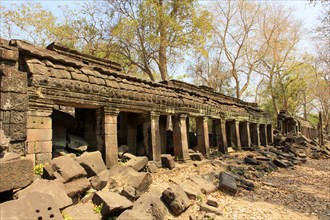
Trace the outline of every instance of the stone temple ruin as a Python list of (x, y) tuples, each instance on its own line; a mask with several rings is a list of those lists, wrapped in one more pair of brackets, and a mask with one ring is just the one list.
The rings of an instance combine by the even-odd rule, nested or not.
[[(111, 61), (84, 55), (54, 43), (50, 45), (45, 49), (36, 47), (22, 41), (14, 40), (9, 42), (3, 40), (1, 47), (1, 122), (5, 135), (10, 138), (10, 150), (35, 158), (37, 163), (44, 163), (51, 160), (53, 150), (67, 146), (67, 138), (77, 137), (86, 140), (88, 144), (88, 151), (100, 150), (108, 167), (117, 163), (118, 146), (127, 144), (130, 153), (147, 155), (150, 160), (160, 162), (162, 154), (172, 154), (178, 160), (189, 160), (188, 149), (195, 148), (207, 157), (209, 153), (210, 146), (217, 146), (220, 152), (226, 153), (228, 146), (238, 150), (244, 147), (264, 145), (272, 141), (272, 127), (270, 118), (253, 103), (249, 103), (217, 93), (204, 86), (199, 87), (175, 80), (163, 82), (156, 82), (135, 78), (122, 73), (120, 65)], [(196, 136), (193, 131), (189, 131), (189, 124), (194, 118), (196, 122)], [(172, 118), (173, 130), (168, 132), (168, 115)], [(212, 133), (209, 138), (209, 122), (212, 122)]]
[[(178, 216), (185, 212), (199, 196), (220, 190), (233, 194), (238, 193), (238, 187), (250, 190), (254, 189), (253, 179), (262, 177), (265, 172), (271, 172), (279, 167), (285, 168), (306, 162), (306, 157), (319, 158), (323, 153), (330, 157), (330, 148), (323, 148), (315, 142), (317, 131), (311, 124), (281, 112), (277, 121), (277, 130), (273, 131), (271, 118), (254, 103), (249, 103), (217, 93), (205, 86), (197, 86), (174, 80), (162, 82), (154, 82), (133, 77), (123, 73), (120, 64), (107, 60), (81, 54), (75, 51), (53, 43), (45, 49), (17, 40), (8, 41), (0, 38), (0, 211), (0, 219), (71, 219), (109, 219), (114, 217), (118, 219), (166, 219), (167, 214)], [(213, 171), (205, 174), (187, 173), (183, 170), (184, 177), (173, 176), (165, 185), (157, 184), (161, 180), (156, 176), (168, 171), (160, 167), (172, 169), (176, 166), (173, 157), (177, 162), (194, 161), (178, 165), (174, 172), (181, 171), (182, 167), (192, 165), (197, 167), (205, 162), (213, 166)], [(211, 213), (220, 217), (222, 213), (216, 200), (209, 200), (205, 203), (198, 203), (199, 209), (207, 215)], [(227, 153), (229, 149), (255, 151), (242, 159), (236, 158)], [(226, 159), (232, 160), (230, 165), (225, 163)], [(157, 182), (152, 185), (154, 176)]]
[[(107, 60), (85, 55), (52, 42), (46, 49), (34, 46), (23, 41), (15, 40), (8, 41), (1, 38), (0, 52), (1, 64), (0, 72), (1, 88), (0, 122), (1, 128), (10, 141), (9, 150), (31, 158), (38, 164), (50, 161), (54, 153), (71, 144), (87, 142), (87, 151), (100, 150), (107, 167), (117, 164), (118, 158), (118, 146), (127, 145), (129, 153), (148, 156), (149, 160), (160, 162), (162, 154), (171, 154), (178, 161), (189, 160), (189, 148), (196, 149), (208, 158), (211, 145), (223, 153), (227, 152), (228, 147), (238, 150), (247, 147), (265, 145), (273, 142), (271, 118), (254, 104), (220, 94), (205, 86), (197, 86), (175, 80), (159, 82), (154, 82), (133, 77), (123, 73), (120, 64)], [(190, 123), (195, 123), (196, 131), (189, 130)], [(282, 124), (291, 124), (285, 119)], [(293, 126), (285, 126), (287, 131)]]

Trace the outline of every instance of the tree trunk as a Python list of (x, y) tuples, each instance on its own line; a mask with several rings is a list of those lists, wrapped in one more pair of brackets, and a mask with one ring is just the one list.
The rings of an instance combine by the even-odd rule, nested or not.
[(161, 0), (159, 0), (159, 32), (160, 36), (159, 55), (159, 70), (161, 75), (161, 79), (165, 81), (166, 80), (168, 79), (167, 66), (167, 57), (166, 52), (167, 44), (167, 40), (166, 25), (163, 16), (163, 1)]

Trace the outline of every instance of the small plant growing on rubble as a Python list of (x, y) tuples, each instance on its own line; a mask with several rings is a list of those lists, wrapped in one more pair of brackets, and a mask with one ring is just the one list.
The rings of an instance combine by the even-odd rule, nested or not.
[(73, 218), (66, 213), (64, 212), (61, 213), (64, 220), (73, 220)]
[(35, 165), (34, 169), (34, 173), (41, 176), (43, 173), (43, 169), (44, 165), (42, 164), (38, 164), (40, 165)]
[(93, 209), (95, 213), (101, 214), (101, 212), (103, 208), (103, 203), (102, 203), (99, 205), (94, 207)]
[(197, 203), (202, 203), (203, 199), (201, 195), (198, 195), (196, 198), (196, 200), (199, 202)]

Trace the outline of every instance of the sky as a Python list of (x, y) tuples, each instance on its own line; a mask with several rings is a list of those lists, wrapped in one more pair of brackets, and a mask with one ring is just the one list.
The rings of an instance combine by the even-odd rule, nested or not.
[[(312, 46), (310, 44), (310, 40), (312, 29), (316, 26), (318, 17), (321, 9), (322, 5), (319, 3), (314, 6), (310, 4), (308, 0), (284, 0), (280, 1), (276, 0), (278, 2), (294, 9), (294, 13), (295, 17), (301, 20), (305, 29), (303, 41), (301, 42), (301, 46), (302, 50), (311, 50)], [(55, 15), (60, 16), (62, 11), (59, 9), (59, 6), (67, 5), (74, 8), (78, 7), (79, 3), (83, 3), (84, 0), (77, 1), (77, 0), (34, 0), (34, 2), (41, 2), (43, 6), (47, 9), (51, 10)], [(0, 0), (0, 5), (8, 5), (12, 3), (20, 3), (26, 0)], [(206, 4), (213, 1), (211, 0), (198, 0), (204, 4)]]

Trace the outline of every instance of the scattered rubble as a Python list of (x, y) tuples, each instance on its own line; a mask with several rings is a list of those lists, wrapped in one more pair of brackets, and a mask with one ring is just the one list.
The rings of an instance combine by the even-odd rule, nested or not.
[[(21, 159), (18, 154), (6, 153), (0, 160), (0, 170), (9, 173), (14, 170), (15, 172), (1, 178), (16, 178), (1, 182), (0, 192), (15, 189), (14, 200), (0, 203), (0, 208), (7, 210), (1, 213), (1, 218), (39, 218), (65, 218), (79, 219), (83, 218), (94, 219), (105, 219), (113, 217), (120, 219), (158, 219), (177, 218), (202, 219), (223, 219), (228, 216), (221, 201), (215, 197), (219, 192), (234, 196), (241, 196), (243, 192), (252, 197), (254, 191), (266, 186), (270, 190), (279, 190), (281, 186), (271, 181), (263, 181), (267, 174), (279, 169), (294, 169), (294, 166), (303, 164), (310, 158), (329, 158), (328, 145), (322, 146), (311, 140), (293, 135), (285, 136), (277, 134), (274, 146), (267, 146), (245, 152), (237, 152), (207, 161), (200, 153), (194, 153), (190, 151), (191, 162), (184, 164), (175, 163), (172, 156), (168, 154), (162, 155), (162, 169), (158, 164), (143, 157), (134, 156), (128, 153), (121, 153), (121, 164), (107, 169), (99, 152), (85, 152), (74, 158), (63, 156), (56, 157), (43, 167), (43, 179), (36, 179), (34, 174), (27, 172), (33, 170), (33, 162), (28, 159)], [(206, 166), (212, 168), (207, 172), (190, 172), (191, 169), (198, 170)], [(168, 176), (166, 181), (159, 181), (159, 176)], [(168, 172), (184, 172), (179, 175), (165, 174)], [(27, 210), (24, 214), (18, 211), (20, 206)], [(16, 174), (21, 172), (21, 176)], [(38, 198), (38, 202), (33, 201)]]

